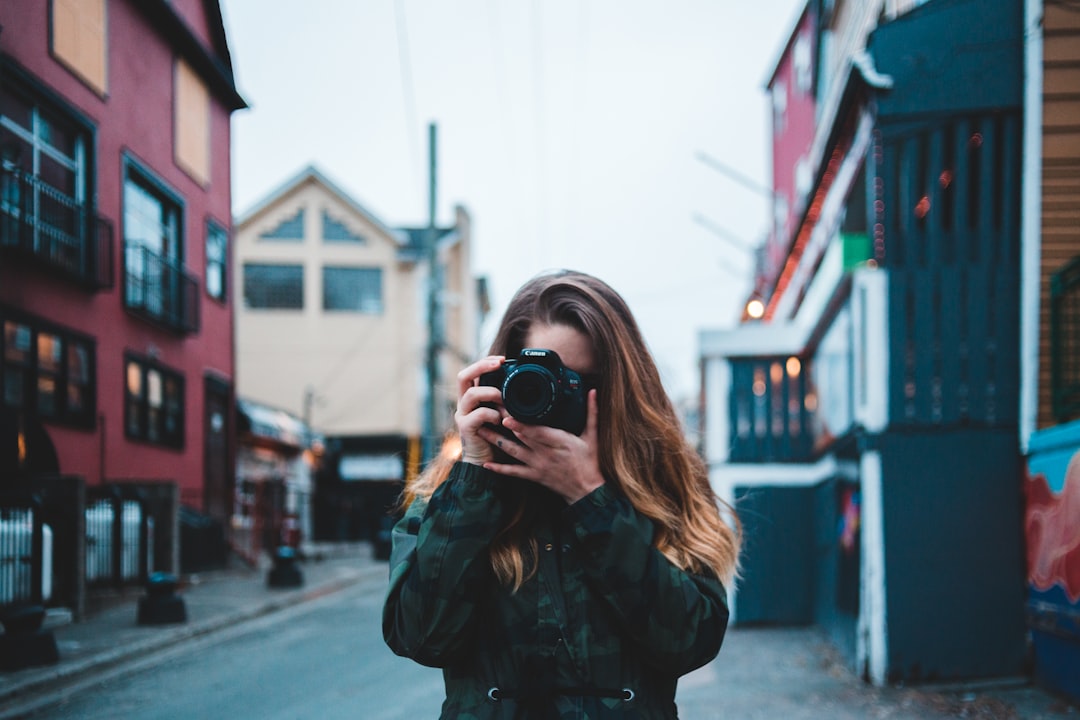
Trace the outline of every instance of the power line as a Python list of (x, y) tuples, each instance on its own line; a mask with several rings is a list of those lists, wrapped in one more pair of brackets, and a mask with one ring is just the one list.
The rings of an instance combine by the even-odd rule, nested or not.
[(698, 160), (731, 179), (745, 188), (765, 197), (770, 200), (774, 199), (774, 194), (772, 190), (745, 175), (719, 160), (699, 150), (696, 156)]

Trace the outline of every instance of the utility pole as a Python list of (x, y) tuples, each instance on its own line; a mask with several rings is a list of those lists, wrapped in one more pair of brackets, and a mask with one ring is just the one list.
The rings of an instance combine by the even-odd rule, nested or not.
[(439, 378), (438, 365), (440, 346), (439, 298), (441, 290), (441, 273), (438, 264), (436, 218), (436, 142), (437, 132), (435, 123), (429, 123), (429, 221), (426, 235), (425, 252), (428, 272), (427, 287), (427, 337), (426, 370), (427, 388), (423, 435), (423, 464), (428, 464), (438, 453), (440, 444), (437, 435), (437, 387)]

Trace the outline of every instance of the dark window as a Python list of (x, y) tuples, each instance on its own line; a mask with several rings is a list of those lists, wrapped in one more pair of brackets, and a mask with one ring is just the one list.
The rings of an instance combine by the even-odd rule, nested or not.
[(300, 241), (304, 239), (304, 209), (300, 208), (295, 215), (282, 221), (274, 228), (260, 235), (260, 239)]
[(89, 128), (73, 112), (50, 101), (14, 68), (0, 66), (0, 246), (13, 247), (71, 275), (86, 279), (94, 268), (96, 248), (90, 231), (93, 214), (87, 206), (92, 193), (88, 185), (93, 145)]
[(380, 315), (383, 311), (381, 268), (323, 267), (323, 310), (360, 312)]
[(256, 309), (303, 309), (303, 265), (244, 264), (244, 297), (245, 307)]
[(123, 200), (124, 269), (125, 273), (124, 299), (126, 307), (152, 320), (176, 329), (192, 332), (198, 330), (198, 281), (186, 271), (183, 264), (184, 248), (183, 243), (182, 208), (179, 197), (129, 159), (125, 164)]
[(223, 227), (213, 221), (208, 221), (206, 229), (206, 275), (205, 279), (206, 291), (209, 296), (224, 303), (226, 298), (227, 272), (228, 234)]
[(130, 438), (176, 448), (182, 447), (184, 442), (184, 380), (182, 375), (153, 361), (129, 355), (125, 359), (125, 433)]
[(1052, 404), (1054, 417), (1060, 424), (1080, 417), (1080, 255), (1064, 266), (1051, 277), (1051, 350)]
[(56, 422), (84, 427), (93, 427), (95, 414), (94, 359), (93, 341), (72, 331), (52, 325), (28, 316), (12, 317), (0, 310), (0, 400), (3, 406)]
[(322, 226), (323, 224), (322, 236), (323, 240), (329, 242), (339, 242), (364, 243), (366, 239), (361, 235), (353, 232), (343, 223), (330, 216), (328, 212), (324, 210), (322, 214)]

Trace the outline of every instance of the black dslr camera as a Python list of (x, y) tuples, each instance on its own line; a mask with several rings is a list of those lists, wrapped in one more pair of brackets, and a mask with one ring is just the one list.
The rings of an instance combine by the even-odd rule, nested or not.
[(503, 405), (511, 416), (524, 423), (549, 426), (579, 435), (583, 432), (587, 418), (586, 389), (579, 374), (563, 365), (557, 353), (547, 349), (525, 348), (516, 359), (506, 359), (500, 369), (481, 375), (479, 384), (501, 388)]

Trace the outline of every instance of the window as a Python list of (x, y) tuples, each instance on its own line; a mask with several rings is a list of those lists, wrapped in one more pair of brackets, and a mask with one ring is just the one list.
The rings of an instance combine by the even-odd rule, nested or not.
[(29, 316), (12, 316), (0, 310), (0, 325), (3, 331), (0, 337), (0, 403), (5, 407), (64, 424), (90, 428), (94, 426), (95, 408), (95, 389), (93, 383), (94, 346), (92, 340), (72, 331), (54, 326)]
[(127, 355), (125, 359), (125, 433), (129, 438), (176, 448), (182, 447), (184, 442), (184, 381), (183, 376), (150, 360)]
[(1052, 407), (1055, 420), (1062, 423), (1080, 418), (1080, 256), (1077, 256), (1056, 271), (1051, 277), (1051, 373)]
[(330, 216), (328, 212), (324, 210), (322, 214), (322, 226), (323, 224), (322, 237), (325, 242), (337, 242), (364, 243), (365, 239), (362, 235), (352, 232), (344, 223), (337, 220)]
[(182, 208), (177, 196), (129, 160), (125, 166), (123, 201), (123, 231), (125, 246), (125, 306), (167, 326), (187, 331), (198, 330), (197, 303), (197, 280), (185, 272), (183, 264)]
[(263, 233), (259, 237), (262, 239), (279, 240), (302, 241), (304, 237), (304, 208), (300, 208), (293, 217), (282, 220), (276, 227)]
[(228, 233), (222, 226), (211, 220), (206, 225), (206, 275), (205, 279), (206, 291), (209, 296), (223, 303), (226, 301)]
[(90, 219), (86, 205), (89, 196), (87, 168), (90, 164), (90, 130), (67, 109), (46, 101), (41, 93), (12, 66), (0, 67), (0, 245), (15, 248), (48, 264), (80, 277), (88, 276), (93, 266), (93, 249), (89, 237)]
[(256, 309), (302, 309), (304, 292), (303, 283), (303, 265), (248, 264), (244, 264), (244, 297), (245, 307)]
[(183, 60), (177, 60), (175, 64), (174, 90), (175, 94), (174, 152), (177, 164), (195, 180), (205, 186), (210, 182), (210, 107), (209, 92), (206, 85), (191, 66)]
[(333, 311), (347, 311), (378, 314), (383, 312), (381, 268), (323, 267), (323, 309)]
[(53, 0), (51, 17), (52, 29), (52, 51), (55, 56), (100, 95), (104, 96), (107, 90), (106, 59), (106, 0)]

